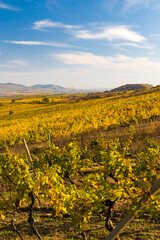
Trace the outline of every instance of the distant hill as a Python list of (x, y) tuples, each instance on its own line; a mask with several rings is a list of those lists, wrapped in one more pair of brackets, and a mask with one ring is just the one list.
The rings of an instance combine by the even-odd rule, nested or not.
[(31, 94), (49, 94), (56, 93), (69, 92), (72, 90), (59, 86), (50, 84), (46, 85), (44, 85), (38, 84), (40, 85), (27, 86), (19, 84), (9, 83), (0, 83), (0, 95), (14, 95)]
[(129, 91), (142, 90), (149, 89), (153, 87), (152, 85), (146, 84), (128, 84), (121, 86), (110, 91), (113, 92), (125, 92)]
[(56, 85), (50, 84), (45, 85), (39, 84), (35, 85), (34, 85), (31, 87), (38, 89), (48, 89), (56, 91), (54, 90), (58, 91), (61, 91), (66, 90), (64, 87)]
[(148, 84), (127, 84), (123, 86), (116, 88), (112, 90), (109, 89), (104, 92), (105, 89), (100, 88), (94, 89), (88, 89), (84, 90), (78, 89), (68, 88), (64, 88), (64, 87), (52, 84), (48, 84), (42, 85), (44, 84), (39, 84), (31, 86), (26, 86), (21, 84), (7, 83), (0, 83), (0, 96), (11, 95), (18, 95), (37, 94), (42, 94), (67, 93), (73, 93), (78, 92), (87, 93), (93, 93), (93, 97), (92, 95), (87, 96), (93, 98), (94, 98), (96, 94), (96, 97), (100, 97), (100, 92), (107, 93), (110, 97), (110, 94), (115, 94), (119, 92), (124, 92), (138, 90), (145, 90), (153, 88), (153, 86)]
[(61, 86), (53, 84), (38, 84), (30, 86), (26, 86), (21, 84), (7, 83), (0, 83), (0, 96), (11, 95), (11, 96), (15, 95), (19, 95), (36, 94), (44, 94), (65, 93), (89, 93), (98, 91), (99, 92), (107, 90), (106, 88), (93, 88), (84, 90), (80, 89), (69, 88), (65, 88)]

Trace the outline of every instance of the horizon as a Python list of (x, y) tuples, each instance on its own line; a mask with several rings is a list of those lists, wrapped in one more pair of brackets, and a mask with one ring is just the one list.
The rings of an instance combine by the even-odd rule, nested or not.
[(103, 91), (106, 90), (111, 91), (118, 88), (135, 85), (149, 85), (153, 87), (157, 87), (160, 85), (155, 85), (155, 86), (151, 84), (139, 83), (134, 83), (136, 84), (131, 83), (123, 85), (117, 86), (114, 88), (105, 88), (101, 87), (87, 88), (81, 88), (77, 89), (79, 88), (70, 87), (66, 88), (62, 86), (54, 84), (55, 83), (51, 84), (46, 83), (44, 84), (38, 84), (28, 85), (19, 83), (15, 83), (10, 82), (6, 83), (0, 83), (1, 86), (1, 84), (6, 85), (14, 85), (27, 87), (32, 88), (30, 87), (41, 86), (53, 86), (57, 87), (64, 88), (64, 91), (68, 89), (84, 91), (93, 90)]
[(100, 87), (88, 88), (89, 89), (85, 88), (79, 89), (78, 88), (70, 87), (66, 88), (60, 85), (54, 84), (55, 83), (51, 84), (46, 83), (44, 84), (36, 84), (30, 85), (18, 83), (9, 82), (5, 83), (1, 83), (0, 81), (0, 84), (7, 85), (18, 85), (28, 87), (32, 87), (40, 85), (40, 86), (44, 86), (51, 85), (52, 87), (52, 85), (57, 87), (61, 87), (65, 89), (71, 89), (75, 90), (73, 89), (78, 90), (85, 90), (83, 91), (88, 90), (98, 89), (101, 90), (99, 89), (106, 90), (111, 90), (111, 88), (100, 88), (102, 87), (98, 88)]
[(6, 0), (0, 1), (0, 11), (1, 17), (0, 26), (1, 30), (0, 43), (0, 83), (8, 83), (8, 82), (30, 86), (38, 84), (53, 84), (67, 88), (86, 89), (96, 89), (94, 88), (112, 89), (127, 84), (149, 84), (155, 86), (160, 85), (160, 31), (157, 23), (160, 21), (160, 5), (158, 0), (111, 0), (94, 1), (84, 0), (80, 1), (50, 0), (39, 1), (33, 0), (16, 1)]

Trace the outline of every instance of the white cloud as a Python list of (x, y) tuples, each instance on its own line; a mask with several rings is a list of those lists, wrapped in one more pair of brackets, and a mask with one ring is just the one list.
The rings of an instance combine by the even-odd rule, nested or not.
[(0, 68), (14, 68), (23, 67), (28, 65), (28, 62), (20, 59), (14, 59), (16, 60), (12, 60), (5, 63), (1, 63), (0, 61)]
[(43, 30), (47, 28), (61, 28), (70, 29), (79, 28), (79, 26), (73, 25), (69, 25), (63, 24), (60, 22), (54, 22), (48, 19), (44, 19), (44, 20), (34, 22), (33, 25), (32, 29), (39, 30)]
[(47, 73), (45, 72), (0, 72), (0, 75), (9, 76), (31, 76), (34, 75), (32, 76), (37, 75), (44, 75)]
[(133, 7), (137, 7), (137, 6), (145, 8), (143, 7), (145, 7), (153, 9), (151, 10), (155, 10), (159, 8), (160, 8), (160, 1), (158, 0), (125, 0), (124, 3), (124, 10), (127, 10)]
[(17, 8), (8, 4), (6, 4), (2, 2), (0, 2), (0, 8), (3, 9), (17, 11), (21, 10)]
[(55, 10), (55, 6), (59, 5), (57, 3), (57, 1), (53, 0), (45, 0), (45, 5), (48, 9), (52, 11)]
[(125, 1), (125, 5), (126, 9), (128, 9), (139, 4), (142, 4), (142, 2), (145, 6), (146, 4), (148, 1), (149, 0), (125, 0), (124, 3)]
[(117, 40), (134, 42), (135, 43), (143, 43), (147, 41), (147, 39), (143, 36), (137, 32), (132, 30), (130, 26), (125, 25), (113, 26), (101, 26), (100, 25), (99, 30), (95, 31), (86, 30), (80, 29), (82, 30), (78, 30), (78, 28), (82, 28), (81, 26), (73, 25), (69, 25), (63, 24), (59, 22), (52, 22), (51, 20), (48, 19), (44, 20), (38, 21), (34, 23), (32, 29), (40, 30), (44, 30), (47, 28), (63, 28), (68, 29), (68, 33), (72, 34), (78, 39), (98, 40), (116, 41)]
[(116, 55), (112, 57), (110, 56), (98, 56), (91, 53), (85, 52), (73, 52), (75, 53), (70, 53), (56, 54), (52, 57), (60, 61), (64, 64), (69, 65), (84, 65), (89, 66), (101, 69), (130, 70), (151, 71), (160, 71), (160, 61), (152, 60), (148, 58), (144, 57), (136, 57), (138, 58), (129, 57), (125, 55)]
[(120, 40), (125, 40), (138, 43), (142, 43), (142, 42), (146, 41), (146, 38), (142, 36), (138, 33), (134, 31), (131, 30), (129, 26), (121, 25), (123, 26), (115, 26), (105, 27), (103, 30), (103, 31), (97, 33), (88, 31), (89, 30), (74, 31), (73, 34), (74, 34), (76, 38), (85, 39), (98, 39), (111, 41)]
[(21, 60), (10, 60), (12, 61), (8, 62), (14, 66), (26, 66), (27, 65), (27, 61)]
[(100, 56), (93, 55), (92, 53), (80, 52), (76, 52), (74, 53), (66, 53), (53, 55), (56, 59), (60, 60), (65, 64), (69, 65), (71, 64), (75, 65), (79, 64), (86, 65), (99, 66), (99, 67), (103, 65), (103, 66), (107, 63), (105, 58)]
[(72, 47), (72, 45), (63, 44), (59, 43), (46, 42), (42, 41), (3, 41), (1, 42), (15, 44), (19, 45), (23, 45), (38, 46), (46, 46), (61, 47)]
[(160, 38), (160, 34), (151, 34), (150, 37), (153, 38)]
[(126, 47), (124, 46), (139, 48), (152, 50), (153, 48), (153, 46), (152, 46), (147, 43), (143, 44), (131, 43), (114, 43), (116, 44), (112, 43), (114, 44), (107, 44), (117, 48)]

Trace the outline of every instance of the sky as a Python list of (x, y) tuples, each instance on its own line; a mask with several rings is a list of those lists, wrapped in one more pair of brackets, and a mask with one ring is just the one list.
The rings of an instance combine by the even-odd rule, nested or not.
[(9, 82), (31, 86), (35, 84), (56, 84), (64, 87), (84, 89), (93, 88), (114, 88), (125, 84), (144, 83), (151, 84), (155, 86), (160, 84), (160, 0), (13, 0), (0, 0), (0, 83), (7, 83)]

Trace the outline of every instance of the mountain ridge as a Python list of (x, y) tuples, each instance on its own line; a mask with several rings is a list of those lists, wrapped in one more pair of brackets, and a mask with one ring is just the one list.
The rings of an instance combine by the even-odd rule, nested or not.
[(26, 86), (21, 84), (9, 83), (0, 83), (0, 95), (12, 95), (29, 94), (50, 94), (58, 92), (69, 92), (70, 90), (61, 86), (56, 85), (52, 84), (48, 84), (44, 85), (40, 84), (30, 86)]
[(0, 96), (11, 95), (18, 95), (41, 94), (53, 94), (57, 93), (64, 94), (62, 93), (89, 92), (93, 93), (96, 92), (102, 92), (106, 93), (113, 92), (125, 92), (130, 91), (150, 89), (154, 87), (153, 86), (148, 84), (129, 84), (123, 85), (117, 88), (111, 89), (109, 89), (104, 92), (104, 91), (102, 88), (81, 90), (82, 89), (66, 88), (58, 85), (52, 84), (36, 84), (31, 86), (27, 86), (20, 84), (12, 83), (8, 82), (10, 83), (0, 83)]

